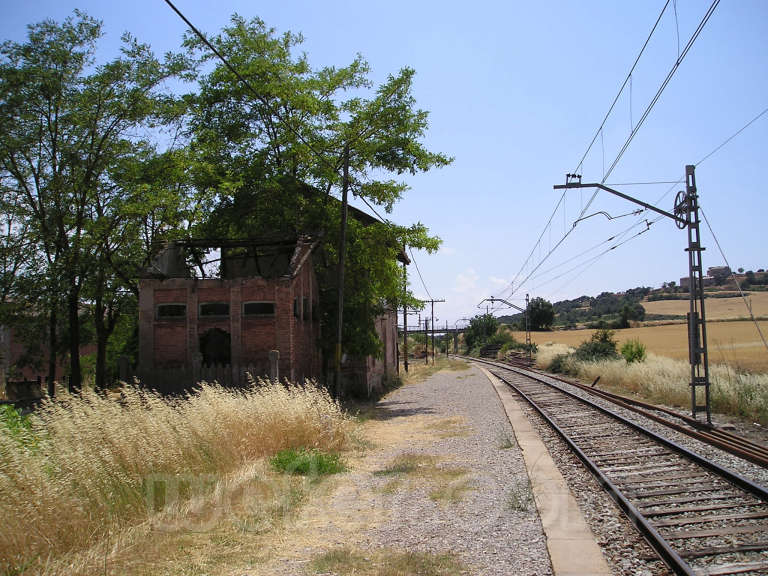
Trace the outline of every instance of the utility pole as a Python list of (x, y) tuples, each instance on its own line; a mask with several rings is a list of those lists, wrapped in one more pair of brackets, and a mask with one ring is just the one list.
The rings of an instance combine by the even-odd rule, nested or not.
[[(532, 361), (530, 345), (531, 341), (529, 322), (529, 295), (526, 293), (526, 308), (524, 309), (502, 298), (496, 298), (492, 296), (483, 300), (478, 304), (478, 308), (480, 308), (483, 302), (493, 303), (500, 302), (523, 313), (524, 313), (526, 332), (526, 343), (528, 346), (528, 357), (529, 363)], [(487, 307), (489, 304), (486, 304)]]
[[(581, 183), (581, 175), (567, 173), (565, 185), (555, 185), (553, 189), (582, 188), (597, 188), (639, 205), (646, 209), (672, 219), (680, 229), (688, 229), (688, 246), (685, 251), (688, 252), (689, 268), (689, 294), (690, 310), (688, 314), (688, 332), (689, 360), (691, 368), (691, 416), (696, 419), (698, 412), (705, 412), (707, 424), (711, 425), (710, 388), (703, 283), (703, 270), (701, 254), (704, 249), (700, 244), (699, 223), (699, 210), (697, 190), (695, 180), (695, 165), (686, 165), (686, 190), (678, 192), (674, 206), (674, 213), (667, 212), (649, 204), (598, 183)], [(699, 405), (697, 399), (697, 388), (704, 388), (704, 405)]]
[[(403, 328), (404, 336), (404, 369), (407, 374), (408, 372), (408, 324), (407, 319), (408, 313), (408, 309), (406, 297), (407, 291), (407, 269), (405, 260), (408, 258), (403, 258), (403, 272), (404, 276), (403, 295), (403, 322), (404, 330)], [(403, 248), (404, 255), (406, 246), (404, 242)]]
[(528, 361), (532, 366), (532, 358), (531, 341), (529, 321), (529, 316), (530, 302), (529, 295), (530, 294), (526, 293), (525, 323), (526, 331), (526, 345), (528, 356)]
[(443, 299), (433, 299), (429, 300), (424, 300), (425, 303), (429, 302), (431, 305), (432, 332), (431, 342), (432, 340), (432, 347), (433, 363), (434, 365), (435, 351), (435, 347), (434, 324), (434, 303), (442, 303), (446, 301)]
[(425, 317), (424, 322), (425, 348), (425, 364), (428, 365), (429, 363), (429, 335), (428, 331), (429, 327), (429, 319)]
[(337, 327), (337, 338), (335, 354), (335, 380), (334, 384), (336, 398), (339, 398), (341, 394), (341, 366), (342, 348), (344, 283), (347, 219), (348, 196), (349, 180), (349, 146), (346, 142), (344, 150), (344, 157), (342, 191), (341, 218), (341, 228), (339, 249), (338, 272), (337, 280), (338, 284), (337, 291), (338, 304)]
[(444, 333), (443, 340), (445, 347), (445, 352), (447, 358), (449, 354), (448, 328), (448, 323), (446, 319), (445, 324), (445, 329)]
[[(691, 395), (692, 417), (696, 418), (697, 412), (706, 412), (707, 424), (711, 424), (709, 373), (704, 301), (703, 274), (700, 239), (698, 198), (695, 180), (695, 167), (689, 164), (686, 168), (686, 191), (678, 193), (675, 203), (675, 215), (683, 215), (687, 223), (688, 234), (689, 278), (689, 310), (688, 317), (690, 361), (691, 367)], [(697, 388), (704, 388), (704, 405), (698, 405), (697, 396)], [(680, 228), (686, 227), (677, 223)]]

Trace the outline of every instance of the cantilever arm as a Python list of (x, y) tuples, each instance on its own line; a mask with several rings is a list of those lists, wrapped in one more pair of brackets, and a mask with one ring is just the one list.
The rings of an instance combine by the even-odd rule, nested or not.
[(652, 205), (637, 199), (613, 189), (598, 183), (586, 183), (574, 182), (561, 185), (555, 185), (553, 189), (584, 188), (598, 188), (636, 204), (640, 205), (644, 208), (665, 216), (682, 224), (688, 225), (688, 221), (671, 213), (658, 208)]
[(504, 299), (491, 297), (492, 298), (487, 298), (481, 301), (477, 306), (478, 308), (482, 308), (482, 304), (485, 302), (501, 302), (521, 312), (526, 312), (526, 310)]

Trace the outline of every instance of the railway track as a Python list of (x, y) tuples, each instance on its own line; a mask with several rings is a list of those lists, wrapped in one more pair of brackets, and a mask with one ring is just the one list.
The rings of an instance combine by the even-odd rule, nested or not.
[(602, 390), (540, 371), (531, 367), (529, 363), (519, 360), (515, 362), (503, 361), (490, 361), (486, 359), (473, 358), (474, 361), (489, 363), (491, 365), (507, 365), (513, 368), (521, 369), (528, 373), (559, 381), (611, 402), (623, 408), (637, 413), (663, 425), (758, 465), (768, 470), (768, 447), (718, 427), (711, 426), (675, 411)]
[(590, 400), (566, 390), (561, 386), (527, 370), (485, 361), (492, 366), (491, 371), (527, 401), (557, 433), (588, 468), (670, 569), (676, 574), (706, 576), (723, 576), (729, 574), (768, 574), (768, 492), (765, 487), (738, 475), (670, 440)]

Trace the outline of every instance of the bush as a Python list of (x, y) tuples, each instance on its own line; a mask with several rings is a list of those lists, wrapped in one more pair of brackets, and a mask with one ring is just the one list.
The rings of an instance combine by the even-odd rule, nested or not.
[(590, 340), (582, 343), (574, 353), (575, 359), (584, 362), (590, 362), (618, 358), (617, 343), (614, 337), (614, 332), (606, 329), (600, 329), (593, 334)]
[(548, 367), (548, 371), (553, 373), (568, 374), (572, 372), (571, 358), (571, 354), (557, 354), (551, 361)]
[(276, 471), (296, 475), (303, 475), (320, 476), (334, 474), (344, 471), (345, 467), (338, 454), (334, 453), (328, 454), (316, 450), (298, 449), (293, 448), (280, 451), (270, 459), (270, 464)]
[(642, 362), (646, 359), (646, 348), (640, 341), (636, 339), (625, 341), (621, 348), (621, 355), (623, 356), (627, 363)]

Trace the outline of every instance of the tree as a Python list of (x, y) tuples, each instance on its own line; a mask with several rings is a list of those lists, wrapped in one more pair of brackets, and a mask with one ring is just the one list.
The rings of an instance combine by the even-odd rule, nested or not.
[[(419, 172), (448, 164), (451, 159), (428, 151), (419, 141), (427, 129), (427, 113), (416, 108), (412, 92), (413, 70), (405, 69), (391, 76), (366, 99), (365, 92), (371, 89), (368, 64), (359, 56), (347, 67), (312, 69), (305, 54), (296, 58), (293, 51), (304, 39), (289, 32), (279, 36), (260, 20), (233, 16), (229, 27), (210, 40), (249, 84), (245, 85), (218, 61), (211, 71), (200, 76), (200, 93), (195, 100), (189, 120), (196, 186), (211, 205), (211, 218), (192, 232), (207, 236), (247, 237), (265, 229), (290, 234), (309, 231), (321, 233), (323, 260), (319, 265), (323, 334), (336, 334), (336, 264), (339, 260), (340, 205), (333, 197), (343, 187), (343, 167), (348, 164), (348, 184), (353, 194), (389, 212), (408, 187), (389, 176)], [(386, 223), (367, 225), (352, 218), (348, 221), (343, 334), (344, 350), (356, 355), (375, 354), (380, 348), (372, 322), (383, 307), (415, 302), (412, 293), (403, 290), (403, 273), (395, 258), (403, 245), (435, 251), (440, 243), (422, 224), (404, 227)], [(194, 36), (187, 37), (185, 45), (202, 63), (213, 58), (209, 50)], [(322, 343), (327, 353), (334, 342), (327, 338)]]
[(469, 351), (476, 346), (484, 344), (490, 338), (495, 334), (498, 328), (498, 321), (492, 314), (484, 314), (473, 317), (464, 333), (465, 343)]
[[(50, 21), (30, 25), (26, 43), (4, 42), (0, 47), (0, 173), (4, 194), (11, 196), (17, 220), (24, 222), (41, 257), (47, 300), (41, 303), (49, 319), (49, 378), (53, 378), (58, 340), (67, 340), (71, 383), (77, 390), (81, 381), (80, 357), (82, 308), (96, 302), (94, 310), (102, 357), (111, 319), (107, 319), (107, 330), (98, 330), (108, 308), (99, 304), (113, 288), (108, 286), (109, 266), (102, 256), (111, 235), (121, 233), (120, 226), (114, 226), (117, 209), (108, 204), (119, 195), (109, 172), (122, 159), (132, 156), (140, 142), (136, 135), (141, 129), (152, 128), (166, 99), (159, 94), (162, 81), (181, 70), (182, 61), (169, 57), (161, 64), (147, 47), (126, 34), (123, 38), (122, 55), (106, 64), (95, 64), (95, 49), (102, 35), (101, 23), (78, 11), (60, 24)], [(60, 330), (59, 311), (65, 309), (66, 331)]]
[(548, 301), (540, 297), (530, 300), (528, 311), (530, 329), (535, 331), (542, 330), (546, 330), (550, 329), (554, 321), (555, 314), (553, 305)]

